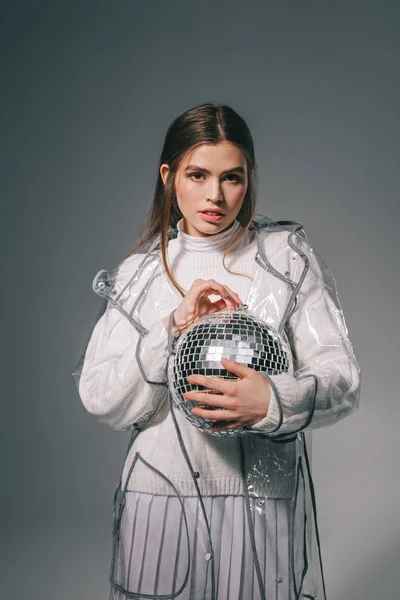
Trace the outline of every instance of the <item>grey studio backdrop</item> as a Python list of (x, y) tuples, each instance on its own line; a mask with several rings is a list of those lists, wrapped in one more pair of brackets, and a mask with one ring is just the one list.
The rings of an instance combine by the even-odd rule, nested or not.
[(276, 218), (302, 221), (311, 241), (333, 273), (362, 376), (360, 411), (332, 427), (315, 431), (312, 461), (328, 600), (398, 599), (399, 531), (399, 365), (399, 253), (398, 248), (399, 196), (399, 3), (385, 1), (197, 2), (14, 1), (0, 3), (2, 79), (1, 111), (3, 151), (1, 185), (3, 342), (2, 415), (2, 597), (9, 599), (107, 600), (111, 551), (112, 501), (130, 433), (112, 431), (84, 412), (71, 374), (93, 325), (100, 303), (90, 286), (98, 269), (114, 267), (136, 240), (151, 202), (158, 157), (167, 127), (178, 114), (195, 105), (211, 100), (229, 104), (247, 120), (254, 137), (259, 174), (258, 212)]

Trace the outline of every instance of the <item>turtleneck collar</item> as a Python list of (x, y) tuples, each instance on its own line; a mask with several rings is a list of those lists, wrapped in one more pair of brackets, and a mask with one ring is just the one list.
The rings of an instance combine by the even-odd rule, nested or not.
[[(181, 228), (183, 221), (183, 217), (177, 223), (177, 238), (179, 246), (186, 252), (191, 253), (208, 253), (223, 252), (242, 228), (240, 223), (236, 218), (234, 221), (228, 228), (220, 232), (208, 236), (202, 237), (194, 236), (186, 234)], [(236, 244), (233, 248), (233, 250), (237, 249), (240, 244)]]

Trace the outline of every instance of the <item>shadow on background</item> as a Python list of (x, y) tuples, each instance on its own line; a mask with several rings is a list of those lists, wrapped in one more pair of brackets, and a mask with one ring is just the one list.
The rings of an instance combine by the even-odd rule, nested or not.
[(99, 269), (114, 267), (136, 240), (151, 202), (157, 161), (167, 127), (174, 118), (192, 106), (213, 100), (230, 105), (245, 118), (254, 137), (260, 187), (257, 211), (276, 219), (299, 220), (336, 279), (339, 295), (362, 374), (361, 410), (346, 422), (315, 435), (313, 469), (322, 533), (328, 600), (398, 600), (399, 546), (392, 541), (400, 507), (398, 474), (399, 438), (399, 208), (400, 102), (399, 58), (400, 2), (393, 0), (276, 1), (260, 0), (189, 3), (185, 0), (151, 2), (88, 0), (4, 0), (0, 2), (1, 124), (3, 151), (1, 183), (2, 340), (6, 340), (2, 361), (2, 515), (2, 566), (6, 572), (0, 594), (8, 600), (107, 600), (111, 552), (112, 502), (129, 436), (109, 430), (84, 413), (72, 375), (100, 304), (90, 285)]

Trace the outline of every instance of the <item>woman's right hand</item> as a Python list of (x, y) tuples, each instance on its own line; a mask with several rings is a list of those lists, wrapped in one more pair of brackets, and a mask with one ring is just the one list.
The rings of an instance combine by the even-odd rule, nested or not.
[[(213, 279), (206, 280), (202, 279), (196, 279), (183, 299), (175, 311), (172, 326), (172, 335), (180, 333), (192, 324), (205, 315), (217, 312), (226, 307), (232, 310), (236, 310), (238, 304), (242, 303), (237, 293), (233, 292), (228, 286), (219, 283)], [(221, 296), (221, 299), (214, 302), (211, 302), (208, 296), (213, 294)], [(166, 329), (168, 329), (169, 315), (163, 319)]]

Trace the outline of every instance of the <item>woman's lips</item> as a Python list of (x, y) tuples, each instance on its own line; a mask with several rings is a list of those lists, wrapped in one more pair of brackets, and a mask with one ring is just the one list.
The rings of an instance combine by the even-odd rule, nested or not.
[(202, 216), (205, 221), (210, 222), (217, 222), (221, 220), (224, 216), (223, 214), (216, 214), (218, 213), (212, 214), (208, 214), (204, 212), (200, 212), (201, 217)]

